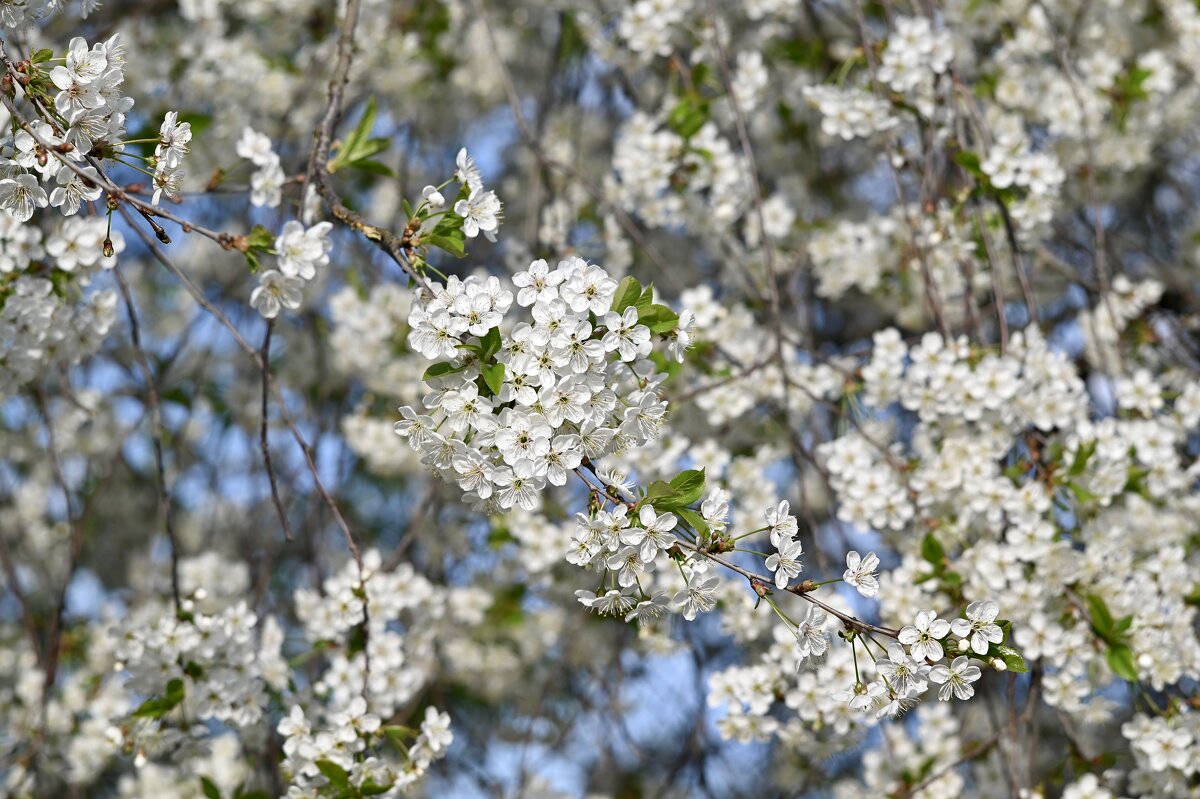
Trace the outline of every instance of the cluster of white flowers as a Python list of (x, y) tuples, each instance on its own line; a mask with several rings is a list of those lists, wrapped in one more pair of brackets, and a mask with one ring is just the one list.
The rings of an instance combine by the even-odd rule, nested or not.
[(860, 223), (840, 219), (832, 229), (813, 232), (808, 244), (808, 251), (818, 278), (817, 290), (820, 296), (836, 299), (854, 287), (867, 294), (879, 287), (882, 276), (896, 269), (894, 239), (898, 229), (896, 222), (888, 216)]
[(673, 28), (682, 22), (692, 7), (692, 0), (638, 0), (626, 7), (617, 24), (617, 32), (630, 50), (644, 58), (671, 55)]
[(251, 192), (250, 196), (251, 204), (257, 207), (277, 208), (282, 201), (282, 190), (286, 177), (282, 168), (279, 156), (274, 151), (269, 137), (249, 127), (245, 127), (236, 145), (236, 152), (239, 157), (249, 160), (256, 168), (250, 179)]
[(286, 685), (287, 669), (278, 656), (283, 634), (272, 621), (263, 635), (258, 653), (253, 646), (253, 632), (259, 618), (241, 602), (211, 615), (194, 610), (195, 600), (204, 600), (204, 589), (198, 589), (194, 599), (185, 600), (185, 607), (194, 608), (179, 618), (166, 614), (153, 621), (144, 614), (135, 614), (127, 620), (117, 639), (116, 656), (122, 670), (129, 676), (129, 689), (152, 698), (134, 714), (158, 719), (178, 706), (190, 719), (214, 719), (239, 727), (254, 725), (262, 716), (268, 686), (278, 691)]
[[(212, 147), (251, 162), (250, 205), (279, 208), (288, 181), (280, 157), (306, 148), (245, 127), (251, 100), (262, 130), (286, 131), (334, 44), (306, 22), (321, 2), (181, 0), (180, 15), (209, 36), (180, 36), (151, 16), (132, 28), (131, 52), (173, 59), (171, 69), (128, 69), (130, 84), (177, 107), (148, 138), (126, 142), (120, 41), (20, 54), (43, 33), (5, 34), (17, 113), (0, 146), (0, 397), (42, 376), (51, 400), (33, 414), (20, 396), (4, 407), (9, 460), (0, 515), (7, 573), (0, 683), (9, 761), (0, 792), (26, 796), (113, 790), (120, 796), (242, 794), (265, 780), (262, 741), (279, 732), (289, 799), (401, 793), (450, 747), (449, 716), (428, 704), (457, 682), (507, 712), (546, 659), (561, 671), (575, 637), (561, 632), (584, 608), (640, 626), (620, 658), (681, 648), (692, 635), (726, 635), (746, 658), (709, 677), (719, 732), (736, 741), (778, 740), (760, 788), (799, 784), (783, 759), (802, 752), (805, 781), (826, 775), (815, 765), (865, 741), (862, 768), (828, 788), (839, 797), (1042, 794), (1038, 780), (1069, 799), (1193, 795), (1198, 775), (1196, 529), (1200, 396), (1190, 344), (1192, 264), (1168, 261), (1156, 281), (1150, 260), (1191, 246), (1173, 225), (1190, 203), (1200, 14), (1193, 3), (948, 2), (868, 17), (860, 32), (834, 4), (763, 0), (704, 10), (692, 0), (638, 0), (594, 14), (520, 6), (488, 23), (454, 5), (396, 23), (390, 3), (365, 3), (353, 44), (354, 95), (394, 98), (379, 127), (404, 128), (404, 175), (421, 174), (453, 115), (493, 110), (508, 65), (537, 142), (502, 179), (534, 166), (539, 186), (507, 207), (537, 238), (502, 248), (514, 276), (442, 277), (434, 247), (460, 258), (479, 233), (493, 240), (506, 210), (464, 148), (451, 181), (426, 187), (402, 230), (417, 293), (346, 266), (330, 277), (331, 336), (288, 336), (287, 382), (301, 421), (332, 419), (359, 463), (338, 459), (336, 496), (360, 541), (391, 542), (392, 510), (410, 511), (404, 543), (416, 569), (364, 545), (362, 560), (327, 568), (322, 547), (264, 546), (263, 607), (275, 603), (273, 578), (316, 573), (276, 620), (247, 611), (250, 570), (213, 552), (178, 563), (183, 607), (167, 605), (162, 570), (118, 596), (105, 572), (103, 623), (75, 613), (93, 565), (92, 543), (65, 569), (73, 525), (116, 524), (130, 475), (148, 483), (147, 424), (134, 414), (130, 350), (118, 341), (85, 369), (61, 369), (95, 353), (117, 314), (103, 217), (90, 217), (105, 181), (84, 159), (142, 158), (153, 177), (154, 202), (178, 196), (183, 170), (217, 167), (184, 119), (211, 118)], [(165, 342), (188, 319), (165, 312), (175, 293), (137, 284), (147, 352), (161, 391), (165, 479), (184, 552), (261, 528), (265, 500), (194, 478), (237, 461), (206, 434), (257, 425), (257, 381), (248, 426), (239, 370), (199, 370)], [(1027, 660), (1037, 673), (1011, 679), (1032, 730), (1090, 729), (1078, 750), (1105, 743), (1096, 760), (1048, 772), (1032, 757), (1024, 786), (1004, 785), (1005, 748), (977, 749), (976, 713), (957, 703), (1002, 689)], [(331, 230), (305, 201), (299, 220), (245, 237), (258, 284), (249, 301), (267, 319), (300, 307), (307, 280), (326, 285)], [(395, 218), (399, 182), (345, 180), (346, 202)], [(678, 316), (621, 272), (663, 260), (662, 287), (680, 292)], [(0, 1), (0, 24), (21, 25), (68, 2)], [(299, 516), (313, 492), (281, 456), (285, 514)], [(812, 133), (794, 109), (806, 101), (820, 116), (820, 158), (795, 159), (796, 143)], [(519, 47), (558, 24), (562, 45), (551, 59), (523, 59)], [(421, 462), (460, 487), (485, 519), (422, 480)], [(1111, 289), (1098, 297), (1086, 273), (1090, 254), (1110, 255)], [(311, 392), (311, 346), (329, 355), (329, 391)], [(61, 585), (70, 589), (60, 642), (44, 624)], [(522, 97), (543, 60), (550, 67), (543, 103)], [(397, 103), (445, 90), (424, 120)], [(70, 217), (56, 231), (30, 223), (44, 206)], [(399, 403), (409, 447), (383, 435)], [(604, 270), (566, 254), (608, 246)], [(930, 695), (910, 721), (867, 731)], [(51, 642), (64, 651), (57, 676), (43, 671)], [(423, 536), (418, 501), (445, 535)], [(218, 265), (196, 280), (215, 301)], [(224, 197), (209, 196), (204, 213), (228, 213)], [(684, 638), (678, 627), (720, 608)], [(301, 535), (326, 530), (314, 511)], [(473, 747), (504, 735), (482, 727)], [(1163, 242), (1145, 240), (1162, 215)], [(441, 572), (472, 587), (439, 586)]]
[(274, 253), (277, 257), (277, 267), (263, 271), (259, 276), (259, 285), (251, 292), (250, 303), (264, 318), (274, 319), (282, 309), (295, 310), (299, 308), (303, 300), (302, 290), (306, 282), (315, 279), (317, 267), (327, 266), (332, 245), (329, 239), (332, 223), (324, 221), (307, 228), (296, 220), (288, 220), (274, 243)]
[(1132, 783), (1149, 790), (1163, 777), (1182, 789), (1200, 770), (1200, 765), (1194, 756), (1195, 746), (1200, 740), (1200, 716), (1183, 704), (1176, 715), (1167, 717), (1138, 714), (1122, 725), (1121, 732), (1131, 745), (1131, 749), (1137, 761), (1137, 767), (1129, 777)]
[(423, 398), (427, 416), (405, 406), (396, 427), (427, 464), (459, 483), (469, 500), (500, 508), (535, 508), (545, 484), (562, 485), (584, 460), (653, 439), (663, 424), (666, 406), (654, 389), (664, 377), (650, 359), (654, 327), (661, 335), (675, 329), (678, 320), (668, 308), (650, 303), (650, 288), (643, 292), (635, 281), (619, 284), (599, 266), (572, 257), (551, 268), (541, 259), (513, 279), (518, 307), (529, 307), (533, 322), (503, 323), (515, 297), (496, 277), (451, 278), (431, 296), (422, 292), (413, 303), (408, 340), (410, 347), (436, 363), (425, 375), (434, 390)]
[[(719, 578), (708, 573), (708, 564), (705, 559), (679, 553), (675, 531), (679, 521), (675, 513), (656, 511), (651, 503), (640, 503), (633, 517), (629, 515), (630, 504), (617, 501), (612, 510), (595, 510), (587, 514), (577, 514), (578, 524), (566, 556), (569, 563), (601, 573), (610, 587), (599, 591), (579, 590), (575, 594), (582, 604), (600, 614), (621, 617), (627, 622), (636, 619), (645, 625), (670, 612), (679, 612), (689, 621), (716, 606)], [(699, 513), (685, 510), (694, 525), (697, 518), (712, 530), (723, 530), (728, 516), (728, 505), (723, 492), (717, 489), (704, 500)], [(662, 577), (658, 567), (672, 560), (678, 563), (686, 585), (672, 595), (667, 589), (656, 590), (654, 582)]]
[(734, 222), (753, 206), (746, 177), (744, 157), (738, 154), (713, 122), (706, 122), (687, 139), (666, 125), (672, 108), (669, 104), (655, 117), (638, 111), (623, 125), (616, 141), (612, 162), (616, 196), (621, 205), (631, 212), (636, 212), (650, 225), (661, 227), (680, 225), (692, 214), (704, 215), (707, 226)]
[(1049, 152), (1030, 152), (1024, 142), (1002, 142), (992, 146), (980, 167), (994, 188), (1003, 189), (1014, 187), (1025, 190), (1024, 195), (1009, 205), (1013, 218), (1023, 230), (1031, 230), (1050, 221), (1054, 212), (1054, 206), (1065, 178), (1065, 174), (1056, 157)]
[[(874, 720), (895, 717), (917, 704), (934, 684), (941, 701), (970, 699), (983, 672), (977, 662), (1001, 671), (1008, 669), (1005, 660), (1016, 652), (999, 646), (1006, 635), (996, 621), (999, 609), (995, 601), (985, 600), (968, 605), (964, 617), (950, 621), (939, 619), (934, 611), (920, 611), (912, 624), (899, 630), (899, 640), (885, 646), (856, 631), (848, 633), (849, 646), (829, 648), (830, 614), (813, 604), (798, 623), (777, 610), (783, 623), (774, 627), (774, 642), (757, 665), (730, 667), (710, 677), (709, 705), (727, 704), (727, 715), (717, 724), (724, 737), (742, 741), (763, 740), (773, 735), (795, 738), (804, 722), (831, 726), (840, 737), (864, 722), (861, 714), (871, 711)], [(782, 725), (770, 712), (780, 702), (797, 712), (799, 718)], [(831, 686), (850, 686), (834, 691)]]
[(76, 363), (96, 351), (116, 320), (117, 293), (110, 290), (93, 292), (81, 305), (68, 305), (55, 295), (52, 281), (41, 277), (21, 276), (8, 286), (0, 316), (0, 396), (8, 395), (40, 374), (52, 363)]
[(1117, 275), (1113, 280), (1110, 291), (1094, 307), (1081, 310), (1078, 316), (1080, 332), (1085, 336), (1085, 357), (1092, 366), (1104, 368), (1107, 373), (1119, 372), (1118, 344), (1121, 334), (1132, 320), (1139, 318), (1145, 310), (1161, 299), (1164, 289), (1162, 282), (1151, 279), (1141, 280), (1135, 283), (1125, 275)]
[(946, 72), (954, 56), (953, 45), (948, 31), (935, 31), (929, 18), (923, 17), (897, 17), (882, 56), (878, 77), (896, 91), (902, 93), (911, 92), (921, 84), (929, 82), (935, 74), (939, 75)]
[[(123, 81), (124, 51), (118, 34), (91, 47), (80, 36), (71, 40), (62, 64), (54, 67), (47, 75), (33, 63), (29, 68), (32, 80), (26, 95), (43, 84), (46, 93), (55, 88), (54, 110), (69, 126), (63, 131), (58, 131), (45, 122), (36, 122), (30, 126), (33, 132), (22, 129), (0, 143), (8, 169), (0, 185), (0, 207), (22, 222), (29, 220), (35, 209), (53, 205), (69, 216), (78, 212), (81, 202), (99, 198), (98, 173), (84, 161), (97, 142), (117, 142), (124, 133), (125, 115), (134, 102), (119, 91)], [(62, 164), (64, 157), (78, 166), (73, 169)], [(55, 184), (49, 194), (43, 184)]]
[[(391, 571), (383, 571), (381, 553), (373, 549), (363, 554), (364, 574), (362, 581), (353, 560), (323, 582), (321, 592), (300, 588), (295, 595), (297, 614), (304, 626), (306, 638), (315, 646), (327, 641), (338, 645), (331, 655), (329, 669), (313, 689), (337, 707), (346, 707), (356, 697), (362, 696), (365, 659), (369, 654), (371, 671), (365, 694), (373, 711), (389, 716), (418, 693), (433, 673), (433, 630), (418, 624), (403, 635), (396, 631), (396, 624), (403, 621), (407, 628), (413, 620), (438, 618), (445, 614), (448, 598), (406, 563)], [(365, 631), (365, 643), (354, 643), (356, 629)], [(364, 619), (369, 619), (369, 627), (363, 628)]]
[(877, 133), (887, 131), (899, 125), (900, 120), (892, 114), (890, 105), (885, 101), (862, 89), (837, 87), (830, 85), (814, 85), (803, 88), (803, 97), (821, 113), (821, 129), (826, 135), (840, 138), (845, 141), (869, 137)]
[(329, 715), (327, 725), (316, 729), (298, 705), (278, 724), (278, 731), (283, 737), (284, 769), (293, 776), (287, 799), (314, 796), (325, 786), (339, 791), (349, 788), (367, 795), (397, 796), (420, 779), (433, 761), (442, 757), (453, 740), (449, 715), (428, 706), (414, 741), (405, 752), (407, 762), (399, 763), (383, 755), (382, 743), (393, 745), (403, 738), (404, 728), (383, 726), (380, 716), (369, 712), (363, 697), (356, 697), (345, 710)]

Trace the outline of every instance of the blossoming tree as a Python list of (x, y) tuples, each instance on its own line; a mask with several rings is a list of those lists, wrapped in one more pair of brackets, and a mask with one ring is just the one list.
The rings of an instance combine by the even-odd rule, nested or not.
[(722, 796), (1188, 798), (1200, 795), (1200, 434), (1199, 180), (1200, 10), (1191, 0), (883, 0), (621, 0), (553, 4), (505, 0), (145, 0), (0, 1), (0, 641), (0, 794), (15, 797)]

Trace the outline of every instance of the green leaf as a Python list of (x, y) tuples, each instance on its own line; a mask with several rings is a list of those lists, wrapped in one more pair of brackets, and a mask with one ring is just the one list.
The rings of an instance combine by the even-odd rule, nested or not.
[(480, 337), (481, 348), (480, 349), (480, 358), (485, 361), (493, 357), (500, 350), (502, 343), (500, 333), (498, 328), (491, 328), (484, 336)]
[(272, 232), (263, 225), (259, 224), (254, 226), (247, 239), (248, 246), (252, 249), (257, 250), (268, 250), (272, 248), (276, 238)]
[(1009, 639), (1013, 625), (1011, 621), (1006, 619), (997, 619), (995, 622), (1001, 629), (1003, 637), (1001, 643)]
[(1069, 481), (1066, 486), (1076, 498), (1078, 501), (1086, 503), (1096, 500), (1096, 496), (1089, 491), (1073, 481)]
[(701, 470), (687, 470), (682, 472), (670, 481), (670, 485), (678, 497), (676, 501), (679, 506), (689, 505), (700, 499), (704, 492), (705, 486), (705, 471)]
[(981, 167), (981, 160), (980, 155), (972, 151), (962, 150), (955, 154), (954, 159), (955, 162), (976, 177), (987, 178)]
[[(371, 97), (367, 102), (365, 111), (353, 131), (343, 139), (334, 158), (329, 161), (328, 166), (329, 171), (333, 172), (354, 162), (371, 156), (386, 148), (387, 140), (379, 139), (370, 139), (370, 133), (374, 126), (377, 110), (375, 99)], [(383, 142), (383, 147), (378, 146), (378, 142)]]
[(643, 310), (647, 309), (653, 304), (654, 292), (653, 284), (651, 283), (643, 288), (641, 294), (635, 303), (639, 311), (639, 316)]
[(673, 310), (664, 305), (654, 304), (639, 312), (639, 323), (649, 327), (652, 332), (660, 334), (669, 332), (677, 327), (679, 317)]
[(481, 372), (483, 380), (492, 395), (498, 395), (504, 382), (505, 368), (503, 364), (499, 363), (484, 364), (481, 368)]
[(646, 493), (639, 504), (642, 505), (648, 504), (663, 508), (676, 504), (678, 500), (679, 494), (671, 485), (663, 481), (659, 480), (654, 482), (646, 489)]
[(363, 796), (374, 796), (384, 794), (391, 790), (392, 785), (379, 785), (370, 780), (366, 780), (359, 788), (359, 793)]
[(702, 538), (710, 537), (711, 529), (700, 513), (689, 508), (683, 507), (679, 507), (674, 512)]
[(690, 138), (700, 130), (708, 120), (710, 108), (707, 99), (695, 95), (691, 95), (681, 99), (672, 109), (668, 117), (667, 124), (670, 129), (686, 140)]
[(1114, 620), (1103, 598), (1096, 594), (1092, 593), (1086, 595), (1085, 599), (1088, 606), (1092, 627), (1098, 637), (1108, 642), (1112, 641), (1115, 635)]
[(261, 267), (260, 261), (256, 254), (252, 251), (248, 250), (244, 254), (249, 270), (251, 274), (257, 274)]
[(921, 549), (921, 555), (923, 559), (930, 563), (939, 571), (944, 568), (946, 559), (946, 552), (936, 537), (931, 533), (927, 533), (922, 540)]
[(49, 61), (53, 58), (53, 50), (43, 48), (34, 52), (30, 58), (31, 63), (35, 64), (42, 63)]
[(387, 149), (389, 142), (386, 138), (379, 137), (364, 140), (359, 142), (354, 150), (349, 156), (349, 161), (351, 166), (359, 164), (373, 156)]
[(627, 308), (636, 305), (642, 293), (642, 287), (639, 281), (631, 276), (625, 276), (620, 282), (614, 294), (611, 310), (617, 313), (621, 313)]
[(347, 640), (346, 652), (350, 658), (366, 649), (367, 641), (367, 632), (362, 622), (351, 628)]
[(200, 780), (202, 787), (202, 791), (207, 799), (221, 799), (220, 791), (216, 785), (209, 778), (201, 776)]
[(335, 787), (341, 790), (352, 790), (348, 772), (339, 765), (329, 760), (322, 759), (316, 761), (315, 764), (319, 770), (330, 782)]
[[(461, 259), (466, 256), (466, 238), (461, 230), (446, 230), (442, 232), (437, 232), (424, 239), (428, 243), (443, 250)], [(440, 225), (438, 231), (442, 230)]]
[(350, 168), (370, 174), (388, 177), (396, 177), (395, 172), (389, 167), (381, 162), (370, 159), (362, 159), (352, 162), (349, 166)]
[(160, 718), (168, 713), (182, 702), (185, 694), (183, 680), (176, 678), (168, 682), (165, 695), (161, 697), (152, 697), (141, 704), (132, 714), (135, 718)]
[(178, 122), (189, 124), (194, 138), (202, 135), (206, 130), (210, 128), (213, 122), (213, 116), (205, 113), (192, 111), (183, 111), (178, 114)]
[(1015, 650), (1009, 647), (1001, 646), (996, 648), (996, 656), (1000, 658), (1006, 665), (1008, 671), (1016, 673), (1025, 673), (1029, 671), (1028, 667), (1022, 656)]
[(1109, 648), (1106, 654), (1107, 663), (1115, 675), (1130, 682), (1135, 682), (1139, 679), (1132, 649), (1128, 645), (1120, 644)]
[(459, 372), (466, 368), (465, 366), (456, 366), (449, 362), (440, 362), (432, 365), (426, 369), (422, 377), (423, 381), (428, 381), (432, 379)]
[(1095, 440), (1091, 440), (1078, 449), (1069, 470), (1070, 476), (1076, 476), (1080, 475), (1085, 471), (1087, 464), (1094, 453), (1098, 442)]

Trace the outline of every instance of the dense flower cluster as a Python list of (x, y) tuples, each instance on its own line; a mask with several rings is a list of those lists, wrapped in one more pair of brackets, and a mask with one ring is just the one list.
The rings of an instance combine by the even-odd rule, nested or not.
[(638, 319), (648, 319), (660, 333), (675, 329), (678, 318), (667, 308), (650, 304), (650, 288), (643, 292), (634, 280), (620, 285), (600, 267), (572, 257), (552, 268), (541, 259), (513, 278), (517, 307), (528, 307), (532, 320), (502, 325), (515, 297), (497, 278), (453, 278), (414, 301), (409, 318), (408, 345), (436, 364), (425, 373), (434, 390), (423, 398), (426, 415), (405, 406), (396, 427), (427, 464), (459, 483), (469, 501), (503, 509), (537, 507), (539, 491), (548, 484), (561, 486), (586, 458), (595, 460), (609, 452), (651, 441), (663, 424), (666, 405), (654, 389), (664, 377), (650, 359), (653, 329)]
[(320, 222), (306, 229), (299, 221), (289, 220), (275, 240), (273, 253), (277, 258), (277, 268), (262, 271), (259, 277), (259, 284), (250, 294), (250, 303), (265, 319), (275, 319), (282, 309), (297, 310), (303, 302), (302, 290), (306, 282), (315, 279), (317, 268), (329, 264), (328, 254), (332, 247), (328, 237), (333, 225), (328, 222)]

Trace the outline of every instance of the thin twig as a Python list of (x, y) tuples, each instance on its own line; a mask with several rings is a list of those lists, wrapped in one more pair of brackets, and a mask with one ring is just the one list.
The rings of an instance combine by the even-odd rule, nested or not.
[(182, 612), (179, 579), (179, 547), (173, 523), (171, 493), (167, 486), (164, 462), (164, 429), (157, 385), (141, 342), (140, 325), (129, 286), (118, 265), (113, 271), (125, 304), (131, 331), (131, 339), (135, 354), (146, 388), (147, 402), (149, 406), (153, 428), (153, 443), (158, 494), (158, 509), (160, 520), (167, 534), (170, 551), (170, 569), (172, 596), (177, 615)]
[(287, 541), (292, 541), (293, 537), (286, 513), (281, 500), (273, 465), (268, 436), (269, 409), (268, 404), (270, 377), (270, 348), (274, 319), (268, 319), (260, 356), (263, 365), (262, 374), (260, 445), (269, 481), (273, 504), (275, 508)]

